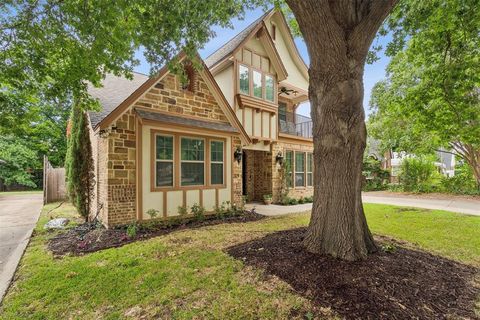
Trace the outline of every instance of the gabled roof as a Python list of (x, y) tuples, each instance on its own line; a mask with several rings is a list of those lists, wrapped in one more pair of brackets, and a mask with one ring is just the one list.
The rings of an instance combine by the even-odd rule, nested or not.
[(205, 63), (210, 69), (230, 55), (244, 42), (258, 25), (269, 15), (274, 11), (274, 9), (270, 9), (260, 17), (256, 20), (235, 36), (225, 44), (205, 59)]
[[(93, 129), (101, 128), (105, 128), (118, 118), (127, 108), (131, 106), (149, 89), (164, 78), (170, 72), (167, 66), (164, 66), (155, 77), (150, 77), (137, 73), (134, 74), (134, 79), (130, 80), (121, 77), (109, 76), (107, 81), (102, 88), (89, 88), (88, 91), (93, 97), (98, 98), (102, 106), (102, 112), (89, 112), (90, 121)], [(197, 57), (202, 63), (202, 69), (198, 72), (206, 83), (220, 107), (231, 124), (240, 132), (243, 142), (250, 143), (251, 141), (248, 135), (214, 79), (208, 68), (197, 53)], [(186, 54), (182, 51), (177, 57), (179, 62), (186, 58)]]
[(102, 87), (97, 88), (90, 85), (88, 88), (88, 92), (93, 98), (97, 98), (102, 108), (98, 113), (93, 111), (89, 112), (90, 121), (93, 129), (118, 106), (125, 100), (143, 84), (150, 78), (146, 75), (135, 72), (133, 72), (133, 77), (131, 80), (124, 77), (116, 76), (112, 74), (107, 74), (105, 78), (102, 82)]

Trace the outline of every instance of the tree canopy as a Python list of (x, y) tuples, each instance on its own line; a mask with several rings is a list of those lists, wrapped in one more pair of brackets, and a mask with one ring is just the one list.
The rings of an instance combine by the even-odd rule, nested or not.
[[(394, 55), (387, 69), (387, 79), (376, 84), (373, 91), (370, 104), (373, 112), (369, 121), (369, 126), (371, 134), (382, 141), (384, 147), (419, 153), (430, 153), (441, 148), (452, 151), (467, 162), (475, 170), (480, 184), (480, 15), (480, 11), (475, 9), (478, 1), (449, 1), (405, 2), (390, 20), (391, 27), (395, 28), (396, 20), (404, 19), (402, 30), (397, 32), (387, 52)], [(410, 14), (404, 14), (406, 9)]]

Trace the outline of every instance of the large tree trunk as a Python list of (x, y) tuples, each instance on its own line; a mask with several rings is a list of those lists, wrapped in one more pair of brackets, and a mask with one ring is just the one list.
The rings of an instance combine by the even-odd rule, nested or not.
[(396, 0), (337, 0), (333, 1), (305, 0), (286, 0), (296, 18), (308, 48), (310, 59), (309, 75), (310, 79), (309, 95), (313, 122), (314, 158), (315, 173), (314, 178), (315, 190), (311, 221), (304, 242), (306, 249), (311, 252), (330, 255), (347, 260), (355, 260), (363, 258), (369, 253), (377, 250), (366, 221), (361, 198), (363, 153), (366, 145), (366, 132), (363, 107), (363, 80), (364, 66), (369, 47), (382, 22), (394, 6)]

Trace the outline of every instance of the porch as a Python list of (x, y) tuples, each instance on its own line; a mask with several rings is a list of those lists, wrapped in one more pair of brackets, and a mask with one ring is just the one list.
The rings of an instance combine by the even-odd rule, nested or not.
[(279, 125), (278, 123), (279, 131), (282, 133), (298, 136), (306, 138), (313, 138), (313, 123), (311, 118), (291, 112), (279, 112)]

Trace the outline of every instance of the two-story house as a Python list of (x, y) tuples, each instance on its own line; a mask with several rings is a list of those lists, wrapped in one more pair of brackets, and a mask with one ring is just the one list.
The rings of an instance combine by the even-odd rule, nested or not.
[(289, 197), (313, 196), (313, 158), (312, 123), (310, 119), (295, 113), (299, 104), (308, 100), (308, 69), (299, 54), (285, 19), (280, 11), (270, 10), (206, 59), (201, 70), (194, 69), (184, 54), (180, 54), (179, 60), (184, 64), (187, 81), (182, 81), (165, 67), (153, 78), (135, 72), (132, 80), (107, 74), (101, 88), (89, 88), (90, 94), (99, 100), (103, 111), (89, 113), (96, 180), (95, 195), (93, 201), (92, 215), (98, 213), (104, 225), (111, 226), (149, 219), (148, 210), (155, 208), (163, 218), (179, 215), (178, 207), (190, 207), (197, 203), (210, 211), (225, 202), (239, 203), (245, 195), (250, 201), (261, 200), (263, 195), (270, 194), (277, 203), (287, 184)]

